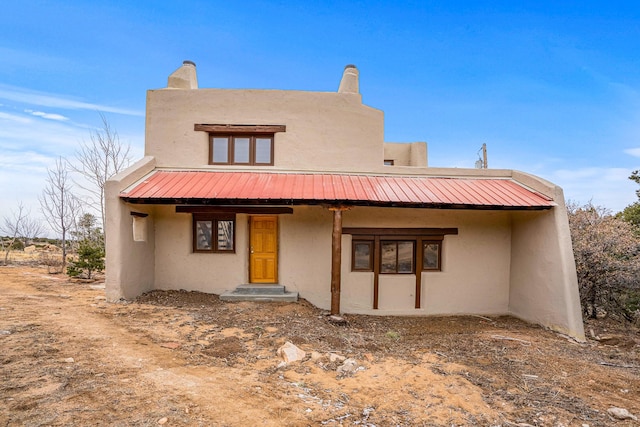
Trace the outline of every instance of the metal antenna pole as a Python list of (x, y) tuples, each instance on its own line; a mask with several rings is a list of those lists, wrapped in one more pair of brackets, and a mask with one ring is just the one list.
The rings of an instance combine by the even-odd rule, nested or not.
[(487, 169), (487, 150), (486, 143), (483, 143), (482, 147), (483, 157), (483, 168)]

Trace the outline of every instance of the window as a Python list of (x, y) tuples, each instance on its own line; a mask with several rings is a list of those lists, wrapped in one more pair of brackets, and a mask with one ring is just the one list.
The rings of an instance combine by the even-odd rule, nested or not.
[[(377, 271), (381, 274), (414, 274), (416, 270), (416, 248), (422, 245), (422, 271), (441, 271), (441, 240), (424, 240), (419, 236), (407, 236), (408, 240), (388, 240), (390, 236), (377, 236), (379, 240), (379, 267)], [(360, 238), (352, 240), (352, 271), (374, 271), (374, 257), (376, 249), (374, 242), (375, 236), (357, 236)]]
[(415, 246), (415, 241), (381, 241), (381, 257), (380, 274), (410, 274), (414, 272)]
[(352, 267), (353, 271), (373, 271), (373, 241), (369, 241), (355, 240), (352, 246)]
[(274, 139), (273, 134), (251, 135), (226, 135), (212, 134), (210, 137), (210, 153), (209, 164), (250, 165), (274, 165), (273, 161)]
[(433, 270), (440, 271), (441, 269), (440, 258), (441, 260), (441, 245), (439, 241), (423, 241), (423, 267), (422, 265), (423, 270)]
[(374, 272), (378, 274), (414, 274), (424, 272), (442, 271), (442, 248), (444, 236), (450, 234), (458, 234), (457, 228), (367, 228), (345, 227), (342, 233), (352, 235), (352, 256), (351, 271), (358, 272)]
[(384, 161), (384, 165), (387, 166), (393, 166), (394, 164), (394, 160), (392, 159), (385, 159)]
[(235, 252), (235, 215), (207, 214), (193, 214), (193, 252)]

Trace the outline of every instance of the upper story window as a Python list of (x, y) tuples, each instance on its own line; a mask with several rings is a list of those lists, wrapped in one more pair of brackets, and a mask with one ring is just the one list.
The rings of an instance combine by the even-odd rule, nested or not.
[(269, 166), (274, 165), (274, 155), (275, 133), (286, 131), (286, 125), (247, 125), (196, 124), (194, 130), (209, 132), (209, 156), (208, 163), (212, 165), (248, 165)]
[(274, 138), (273, 135), (220, 135), (212, 134), (210, 137), (210, 153), (209, 164), (252, 165), (273, 165)]

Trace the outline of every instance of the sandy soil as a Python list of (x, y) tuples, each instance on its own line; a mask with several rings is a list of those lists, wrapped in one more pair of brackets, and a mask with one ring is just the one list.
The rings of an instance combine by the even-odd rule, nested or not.
[[(71, 282), (66, 276), (47, 274), (47, 268), (0, 266), (0, 426), (112, 425), (117, 426), (319, 426), (459, 426), (466, 425), (495, 426), (639, 426), (632, 420), (615, 420), (606, 413), (611, 406), (621, 407), (640, 417), (640, 337), (636, 328), (599, 321), (585, 326), (601, 339), (582, 343), (512, 318), (458, 317), (429, 318), (346, 316), (346, 325), (333, 324), (324, 312), (303, 301), (296, 304), (262, 303), (224, 303), (214, 295), (180, 291), (149, 293), (131, 302), (106, 304), (103, 282)], [(288, 340), (308, 353), (304, 360), (284, 365), (275, 351)], [(356, 360), (356, 372), (341, 372), (342, 356)]]

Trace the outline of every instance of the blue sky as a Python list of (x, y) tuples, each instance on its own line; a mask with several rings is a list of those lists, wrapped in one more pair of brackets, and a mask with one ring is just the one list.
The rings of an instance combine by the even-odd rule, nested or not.
[(99, 113), (104, 113), (123, 141), (131, 143), (134, 157), (142, 157), (144, 138), (145, 90), (165, 87), (168, 75), (186, 59), (196, 62), (200, 87), (285, 89), (336, 91), (345, 64), (356, 64), (360, 71), (360, 88), (365, 104), (384, 110), (386, 141), (428, 141), (430, 166), (473, 167), (482, 143), (488, 144), (489, 167), (516, 169), (536, 174), (564, 187), (566, 198), (581, 203), (590, 201), (617, 212), (636, 200), (636, 185), (626, 178), (640, 163), (640, 2), (389, 1), (331, 1), (305, 2), (283, 1), (45, 1), (23, 0), (5, 3), (0, 18), (0, 218), (21, 200), (36, 216), (40, 214), (37, 198), (45, 184), (46, 171), (59, 155), (72, 158), (77, 147), (100, 123)]

